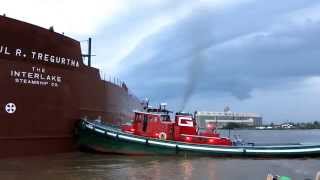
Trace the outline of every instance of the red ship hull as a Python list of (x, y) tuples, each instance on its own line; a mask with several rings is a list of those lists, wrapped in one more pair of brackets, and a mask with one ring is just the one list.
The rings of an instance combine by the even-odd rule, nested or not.
[(26, 23), (1, 16), (0, 21), (0, 86), (1, 90), (0, 101), (0, 157), (10, 157), (14, 156), (48, 154), (53, 153), (73, 151), (76, 149), (73, 137), (73, 130), (77, 121), (82, 117), (95, 118), (100, 117), (105, 120), (111, 119), (113, 124), (118, 125), (133, 116), (132, 109), (142, 109), (142, 107), (138, 99), (128, 93), (128, 90), (125, 85), (118, 85), (105, 81), (100, 78), (99, 70), (83, 65), (80, 45), (81, 44), (77, 41), (60, 34)]

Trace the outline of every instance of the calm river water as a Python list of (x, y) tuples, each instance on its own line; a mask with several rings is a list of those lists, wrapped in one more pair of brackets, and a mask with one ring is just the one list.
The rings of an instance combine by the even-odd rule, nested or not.
[[(6, 159), (0, 160), (0, 180), (103, 180), (107, 179), (124, 180), (135, 180), (152, 179), (159, 180), (180, 179), (185, 180), (194, 179), (231, 180), (259, 180), (266, 179), (266, 175), (269, 173), (289, 176), (296, 180), (314, 179), (316, 172), (320, 170), (320, 158), (280, 159), (252, 159), (230, 158), (194, 157), (175, 157), (153, 156), (128, 156), (112, 155), (90, 154), (78, 152), (72, 153), (24, 158)], [(230, 135), (240, 134), (242, 138), (250, 142), (263, 141), (268, 143), (295, 142), (320, 143), (320, 130), (285, 130), (281, 131), (273, 130), (265, 130), (261, 131), (249, 130), (241, 130), (239, 131), (232, 131)], [(225, 130), (222, 134), (229, 134)]]

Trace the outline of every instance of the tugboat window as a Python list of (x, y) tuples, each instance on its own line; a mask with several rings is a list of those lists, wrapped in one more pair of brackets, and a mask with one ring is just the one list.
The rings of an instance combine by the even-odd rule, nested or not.
[(148, 116), (146, 115), (144, 115), (143, 124), (143, 130), (145, 133), (147, 128), (148, 122)]
[(170, 117), (166, 115), (162, 115), (164, 116), (161, 116), (161, 121), (165, 121), (166, 122), (170, 121)]

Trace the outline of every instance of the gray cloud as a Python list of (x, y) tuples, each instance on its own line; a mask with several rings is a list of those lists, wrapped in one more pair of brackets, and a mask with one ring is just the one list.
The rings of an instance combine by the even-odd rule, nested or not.
[[(303, 23), (298, 24), (287, 15), (303, 9), (319, 5), (317, 1), (307, 0), (303, 1), (270, 1), (266, 2), (258, 1), (220, 9), (200, 8), (195, 9), (194, 13), (157, 33), (147, 37), (140, 43), (138, 47), (123, 60), (121, 66), (125, 68), (120, 73), (139, 96), (148, 96), (156, 101), (178, 99), (183, 104), (187, 103), (186, 96), (193, 93), (199, 96), (204, 95), (209, 99), (230, 95), (242, 100), (251, 98), (253, 90), (273, 90), (285, 84), (288, 88), (294, 82), (304, 81), (306, 78), (320, 75), (319, 67), (320, 47), (319, 37), (320, 22), (315, 20), (307, 20)], [(189, 87), (195, 85), (190, 89)]]

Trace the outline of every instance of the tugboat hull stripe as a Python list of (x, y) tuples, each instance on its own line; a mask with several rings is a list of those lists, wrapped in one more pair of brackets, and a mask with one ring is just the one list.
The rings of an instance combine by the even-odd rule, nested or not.
[(89, 124), (87, 124), (86, 127), (90, 129), (93, 129), (95, 127), (93, 125)]
[(121, 135), (119, 135), (120, 140), (121, 139), (124, 139), (133, 141), (146, 143), (146, 140), (145, 139), (141, 139), (127, 136)]
[(251, 153), (249, 152), (256, 153), (295, 153), (310, 152), (315, 152), (320, 151), (320, 148), (310, 148), (306, 149), (291, 149), (275, 150), (265, 150), (267, 149), (259, 150), (247, 149), (246, 152)]
[(227, 149), (215, 148), (205, 147), (201, 147), (186, 145), (178, 145), (178, 147), (183, 149), (198, 150), (213, 151), (229, 152), (240, 152), (240, 153), (244, 152), (244, 150), (240, 148), (241, 149)]
[(99, 129), (95, 129), (95, 131), (103, 134), (106, 132), (104, 131)]
[(114, 133), (107, 132), (107, 135), (115, 137), (118, 135)]
[(149, 140), (148, 143), (151, 144), (160, 145), (170, 147), (174, 147), (175, 149), (176, 145), (176, 144), (165, 143), (161, 142), (153, 141)]

